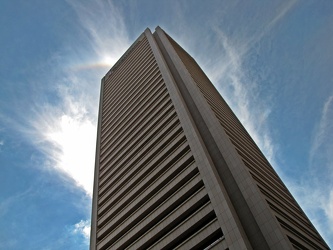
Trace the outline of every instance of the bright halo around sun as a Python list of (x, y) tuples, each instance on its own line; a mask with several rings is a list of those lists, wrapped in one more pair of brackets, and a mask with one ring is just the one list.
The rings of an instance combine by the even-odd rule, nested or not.
[(103, 59), (103, 64), (107, 65), (108, 66), (113, 66), (115, 64), (116, 60), (113, 58), (109, 56), (105, 56)]

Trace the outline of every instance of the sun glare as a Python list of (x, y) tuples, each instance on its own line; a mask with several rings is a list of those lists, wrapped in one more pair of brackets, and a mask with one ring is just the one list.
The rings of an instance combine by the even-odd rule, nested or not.
[(105, 56), (103, 60), (103, 64), (105, 64), (109, 66), (111, 66), (115, 63), (115, 59), (109, 56)]

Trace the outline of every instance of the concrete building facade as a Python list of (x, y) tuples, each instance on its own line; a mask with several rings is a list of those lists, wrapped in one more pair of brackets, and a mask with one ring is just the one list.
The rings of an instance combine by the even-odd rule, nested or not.
[(102, 79), (98, 127), (91, 232), (91, 250), (120, 249), (262, 249), (330, 249), (326, 244), (266, 159), (227, 104), (192, 57), (186, 52), (158, 26), (153, 34), (147, 29)]

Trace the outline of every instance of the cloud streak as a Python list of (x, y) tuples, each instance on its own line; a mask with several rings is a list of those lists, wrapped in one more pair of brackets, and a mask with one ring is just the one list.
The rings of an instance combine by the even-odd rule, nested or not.
[(73, 234), (79, 234), (83, 236), (87, 241), (90, 239), (90, 221), (86, 220), (81, 220), (81, 221), (75, 224), (72, 231)]
[(229, 37), (222, 31), (218, 24), (213, 24), (212, 28), (218, 40), (218, 44), (221, 48), (223, 52), (219, 58), (215, 56), (216, 60), (206, 64), (207, 72), (213, 82), (217, 84), (218, 89), (231, 107), (256, 143), (268, 159), (277, 170), (281, 172), (276, 161), (276, 154), (279, 149), (277, 144), (272, 141), (270, 127), (268, 123), (272, 107), (267, 102), (271, 97), (264, 99), (260, 96), (260, 82), (256, 82), (256, 79), (252, 79), (246, 74), (247, 70), (244, 66), (243, 63), (248, 53), (251, 52), (258, 42), (268, 35), (271, 30), (291, 11), (298, 1), (294, 0), (278, 7), (275, 15), (266, 17), (266, 22), (262, 22), (261, 27), (257, 28), (258, 31), (241, 39)]
[[(316, 129), (311, 149), (310, 150), (310, 158), (309, 156), (310, 165), (313, 165), (316, 157), (322, 157), (326, 163), (333, 162), (333, 154), (332, 156), (333, 148), (333, 141), (329, 140), (333, 132), (333, 127), (332, 123), (333, 117), (333, 94), (327, 100), (324, 105), (322, 110), (321, 117), (317, 129)], [(323, 147), (325, 148), (324, 152), (320, 149)], [(329, 167), (333, 167), (333, 166), (326, 166)]]
[(250, 38), (244, 47), (244, 51), (243, 51), (245, 54), (248, 50), (250, 48), (256, 43), (258, 42), (271, 31), (274, 27), (276, 25), (287, 15), (289, 11), (291, 11), (298, 1), (299, 0), (293, 0), (289, 1), (285, 4), (281, 6), (277, 9), (277, 12), (273, 19), (272, 19), (266, 24), (264, 26), (260, 31), (258, 34), (256, 34)]
[(307, 187), (306, 192), (313, 192), (317, 194), (315, 200), (319, 200), (320, 208), (324, 211), (326, 216), (329, 219), (321, 227), (323, 233), (325, 236), (329, 232), (333, 235), (333, 185), (332, 181), (333, 175), (333, 140), (332, 136), (333, 132), (333, 94), (327, 98), (327, 99), (323, 106), (320, 119), (317, 128), (315, 129), (312, 146), (309, 153), (310, 178), (314, 180), (315, 186)]
[(304, 169), (298, 178), (298, 182), (296, 183), (288, 178), (288, 186), (305, 211), (308, 216), (320, 233), (326, 240), (329, 245), (333, 243), (331, 240), (331, 235), (333, 235), (333, 185), (332, 181), (333, 175), (333, 140), (332, 136), (333, 132), (333, 95), (330, 95), (324, 103), (321, 111), (321, 115), (317, 125), (314, 129), (312, 143), (308, 156), (309, 158), (308, 169)]
[(129, 46), (129, 40), (126, 26), (125, 25), (121, 11), (109, 0), (104, 1), (100, 0), (96, 0), (85, 2), (74, 0), (70, 0), (69, 3), (76, 12), (82, 26), (87, 33), (91, 45), (99, 59), (99, 60), (112, 66)]
[[(263, 99), (260, 96), (260, 83), (248, 76), (247, 71), (243, 63), (247, 55), (259, 41), (267, 35), (296, 5), (298, 1), (292, 1), (281, 7), (274, 17), (262, 27), (261, 31), (251, 37), (238, 40), (226, 35), (218, 25), (213, 25), (213, 30), (219, 42), (222, 52), (219, 58), (215, 56), (210, 58), (218, 58), (204, 63), (208, 75), (215, 84), (222, 95), (231, 107), (256, 143), (292, 191), (322, 235), (329, 240), (329, 235), (333, 233), (333, 187), (332, 183), (333, 173), (333, 141), (332, 137), (333, 131), (333, 96), (329, 97), (323, 106), (321, 117), (315, 133), (309, 159), (311, 169), (309, 173), (303, 173), (302, 182), (295, 185), (293, 180), (287, 178), (280, 167), (277, 163), (278, 159), (276, 155), (279, 150), (279, 144), (273, 141), (271, 135), (271, 130), (269, 122), (269, 116), (273, 107), (266, 102), (271, 98)], [(323, 161), (324, 165), (318, 165)]]
[(279, 150), (279, 145), (272, 140), (269, 120), (269, 116), (272, 108), (267, 101), (271, 98), (264, 99), (260, 98), (259, 94), (260, 90), (260, 83), (253, 79), (247, 76), (247, 70), (243, 63), (247, 55), (259, 41), (269, 34), (274, 27), (296, 6), (297, 1), (292, 1), (287, 4), (280, 7), (275, 16), (263, 26), (260, 32), (249, 37), (238, 40), (227, 36), (218, 25), (214, 25), (213, 29), (223, 52), (218, 59), (206, 63), (205, 68), (213, 83), (217, 83), (217, 88), (236, 114), (251, 136), (277, 171), (287, 184), (320, 232), (329, 240), (329, 235), (333, 233), (333, 187), (332, 183), (333, 173), (333, 141), (332, 137), (333, 131), (333, 95), (328, 98), (323, 106), (321, 117), (314, 135), (313, 143), (309, 155), (310, 171), (303, 174), (301, 183), (294, 184), (294, 181), (287, 178), (280, 167), (277, 163), (278, 159), (276, 155)]
[(270, 113), (270, 107), (265, 105), (262, 101), (259, 100), (258, 94), (256, 94), (258, 87), (257, 83), (252, 81), (245, 75), (245, 71), (242, 64), (243, 60), (244, 52), (237, 49), (230, 44), (232, 44), (228, 37), (224, 34), (222, 30), (215, 26), (214, 29), (221, 47), (223, 48), (224, 54), (218, 61), (212, 63), (212, 66), (206, 67), (208, 70), (208, 74), (213, 82), (217, 84), (218, 89), (231, 107), (254, 140), (259, 146), (266, 156), (271, 162), (274, 162), (275, 147), (270, 138), (270, 134), (268, 126), (266, 122)]
[[(47, 70), (43, 73), (51, 84), (48, 89), (55, 97), (56, 101), (47, 98), (44, 103), (36, 102), (33, 109), (33, 119), (29, 118), (27, 127), (17, 124), (17, 128), (46, 155), (47, 161), (44, 167), (50, 167), (73, 178), (78, 187), (82, 188), (91, 196), (92, 188), (97, 128), (97, 121), (100, 79), (125, 51), (129, 45), (128, 35), (123, 21), (121, 12), (109, 1), (101, 1), (97, 0), (88, 2), (76, 1), (68, 1), (77, 15), (79, 28), (81, 29), (80, 37), (72, 38), (70, 42), (66, 41), (66, 49), (72, 52), (68, 54), (63, 51), (58, 51), (49, 59)], [(81, 46), (76, 46), (79, 41)], [(34, 81), (41, 81), (39, 78)]]

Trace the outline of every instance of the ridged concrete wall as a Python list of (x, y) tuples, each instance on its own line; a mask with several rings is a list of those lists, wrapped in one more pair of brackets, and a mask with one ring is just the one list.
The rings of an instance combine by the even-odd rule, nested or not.
[(244, 128), (193, 58), (188, 54), (158, 26), (154, 35), (147, 29), (112, 68), (102, 80), (94, 186), (90, 250), (121, 249), (276, 249), (329, 249), (318, 233)]

